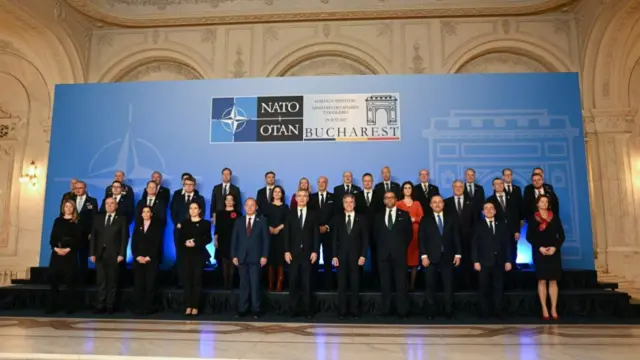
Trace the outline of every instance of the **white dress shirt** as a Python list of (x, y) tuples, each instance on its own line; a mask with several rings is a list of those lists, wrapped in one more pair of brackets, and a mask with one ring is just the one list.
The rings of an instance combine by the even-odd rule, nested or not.
[(534, 187), (535, 194), (536, 199), (538, 196), (546, 194), (544, 193), (544, 189), (542, 186), (540, 189), (535, 189)]
[(391, 212), (391, 215), (393, 223), (397, 222), (396, 221), (397, 209), (398, 208), (394, 207), (390, 209), (388, 207), (386, 211), (385, 212), (385, 222), (388, 227), (389, 225), (388, 220), (389, 212)]
[(346, 212), (345, 215), (345, 225), (348, 221), (350, 215), (350, 218), (352, 226), (353, 226), (355, 219), (355, 212), (351, 211), (353, 212)]
[[(438, 225), (438, 216), (441, 219), (443, 228), (444, 228), (444, 217), (443, 212), (435, 213), (434, 211), (434, 216), (436, 221), (436, 225)], [(457, 258), (461, 258), (461, 256), (460, 254), (456, 254), (455, 257)], [(427, 258), (427, 255), (423, 255), (422, 254), (421, 259)], [(456, 200), (457, 202), (457, 199)]]
[(302, 210), (302, 219), (301, 223), (303, 227), (304, 226), (306, 219), (307, 211), (307, 207), (301, 208), (299, 206), (296, 210), (296, 214), (299, 219), (300, 215), (300, 211)]
[(247, 228), (250, 222), (251, 224), (253, 229), (254, 223), (255, 225), (254, 221), (255, 215), (250, 215), (252, 216), (247, 216), (246, 222), (246, 226)]
[(368, 198), (370, 202), (373, 201), (373, 190), (371, 189), (364, 189), (363, 191), (364, 193), (364, 198), (366, 203), (367, 199)]
[(429, 187), (429, 183), (423, 183), (421, 184), (423, 192), (427, 192)]
[(152, 206), (155, 200), (155, 196), (151, 197), (149, 197), (151, 196), (147, 197), (147, 206)]
[(115, 196), (114, 197), (114, 198), (117, 204), (119, 202), (121, 195), (117, 195)]
[(495, 234), (496, 223), (495, 218), (490, 219), (486, 218), (485, 219), (488, 227), (492, 229), (493, 234)]

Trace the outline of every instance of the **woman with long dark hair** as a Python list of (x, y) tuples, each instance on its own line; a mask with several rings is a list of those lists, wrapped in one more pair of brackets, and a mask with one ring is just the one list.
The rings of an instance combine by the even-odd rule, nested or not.
[(424, 214), (421, 203), (413, 199), (413, 184), (407, 180), (401, 187), (401, 197), (395, 205), (400, 209), (409, 213), (411, 220), (413, 231), (413, 235), (410, 243), (407, 249), (407, 264), (411, 271), (410, 282), (407, 290), (411, 291), (415, 290), (415, 285), (417, 274), (417, 270), (419, 263), (419, 245), (418, 241), (419, 227), (420, 222)]
[(284, 202), (284, 189), (277, 184), (273, 190), (272, 202), (268, 207), (266, 212), (270, 236), (269, 248), (268, 275), (268, 283), (269, 291), (276, 291), (280, 292), (283, 290), (284, 272), (284, 238), (282, 237), (284, 225), (286, 221), (287, 214), (289, 213), (289, 208)]
[(232, 290), (235, 271), (235, 266), (232, 261), (231, 256), (231, 238), (235, 221), (242, 214), (235, 210), (235, 197), (231, 194), (225, 195), (225, 209), (215, 212), (215, 222), (214, 243), (216, 250), (216, 258), (221, 264), (223, 279), (223, 285), (225, 290)]
[(164, 225), (163, 219), (157, 219), (153, 218), (152, 208), (146, 205), (141, 208), (140, 216), (137, 219), (132, 236), (131, 249), (134, 261), (133, 265), (134, 285), (134, 290), (136, 302), (135, 307), (135, 312), (142, 315), (150, 314), (154, 312), (154, 304), (156, 285), (156, 277), (160, 259), (160, 247), (162, 240)]

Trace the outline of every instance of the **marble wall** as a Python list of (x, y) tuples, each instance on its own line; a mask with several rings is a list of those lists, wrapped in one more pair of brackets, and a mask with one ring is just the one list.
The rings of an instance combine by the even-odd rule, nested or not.
[(18, 3), (14, 0), (0, 0), (0, 31), (0, 50), (0, 235), (0, 272), (5, 278), (28, 276), (27, 268), (38, 264), (44, 188), (29, 189), (18, 184), (17, 178), (32, 158), (43, 168), (41, 178), (45, 177), (53, 83), (138, 81), (314, 75), (456, 73), (581, 71), (585, 114), (597, 261), (599, 268), (640, 281), (640, 268), (631, 270), (627, 264), (640, 262), (640, 200), (640, 181), (633, 176), (640, 168), (640, 141), (635, 110), (640, 104), (640, 22), (640, 6), (636, 1), (610, 0), (588, 0), (561, 11), (521, 17), (477, 17), (406, 19), (385, 19), (354, 21), (269, 23), (187, 27), (116, 28), (89, 21), (62, 1), (43, 1), (37, 8)]

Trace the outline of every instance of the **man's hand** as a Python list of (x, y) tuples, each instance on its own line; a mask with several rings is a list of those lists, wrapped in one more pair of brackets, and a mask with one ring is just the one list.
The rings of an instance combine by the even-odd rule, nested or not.
[(518, 241), (520, 240), (520, 233), (515, 233), (514, 238), (517, 242)]
[(455, 267), (458, 267), (459, 266), (461, 261), (461, 257), (459, 256), (455, 256), (454, 259), (453, 263)]
[(337, 257), (334, 257), (332, 260), (332, 265), (337, 268), (338, 266), (339, 268), (339, 261)]
[(117, 259), (117, 263), (122, 263), (120, 262), (124, 261), (124, 257), (122, 256), (118, 256)]
[(554, 247), (551, 247), (547, 248), (547, 250), (549, 255), (554, 255), (556, 253), (557, 249)]
[(239, 266), (239, 261), (237, 257), (236, 257), (232, 259), (232, 261), (235, 266)]
[(289, 264), (291, 264), (292, 260), (292, 256), (290, 252), (286, 252), (284, 255), (285, 261)]
[(145, 263), (149, 263), (151, 261), (150, 257), (147, 256), (145, 259)]
[(366, 261), (367, 260), (363, 257), (360, 257), (358, 261), (358, 265), (360, 266), (364, 266), (364, 265)]
[(512, 264), (510, 263), (505, 263), (505, 271), (511, 271), (512, 267)]
[(181, 224), (180, 223), (176, 226), (178, 228), (176, 229), (181, 229)]
[(96, 257), (95, 256), (91, 256), (90, 259), (91, 262), (94, 263), (96, 262)]
[(310, 257), (311, 264), (314, 264), (316, 262), (317, 258), (318, 258), (317, 253), (313, 252)]
[(427, 258), (426, 256), (422, 258), (422, 267), (427, 268), (430, 264), (430, 260), (429, 262), (428, 256)]
[(261, 257), (260, 262), (261, 267), (264, 267), (267, 263), (267, 258), (265, 257)]
[(547, 248), (541, 247), (540, 246), (539, 251), (542, 255), (548, 255), (547, 250)]
[(325, 226), (320, 226), (319, 229), (320, 233), (323, 234), (327, 232), (327, 227)]
[(144, 264), (145, 262), (145, 261), (144, 257), (140, 256), (139, 255), (136, 259), (137, 262), (141, 264)]
[(480, 270), (481, 272), (481, 264), (479, 262), (475, 262), (477, 263), (474, 263), (474, 269), (479, 272)]

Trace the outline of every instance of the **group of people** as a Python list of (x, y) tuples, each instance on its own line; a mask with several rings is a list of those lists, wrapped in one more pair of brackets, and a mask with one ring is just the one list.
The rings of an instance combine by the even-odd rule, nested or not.
[[(75, 272), (86, 273), (88, 258), (97, 268), (98, 297), (96, 312), (114, 312), (119, 273), (126, 257), (130, 224), (134, 223), (131, 239), (136, 307), (137, 313), (146, 314), (154, 312), (155, 278), (162, 255), (163, 234), (169, 214), (173, 223), (178, 279), (184, 290), (185, 315), (193, 316), (199, 313), (204, 265), (210, 256), (205, 246), (214, 241), (216, 259), (222, 270), (224, 287), (231, 290), (236, 270), (240, 279), (238, 316), (260, 317), (262, 312), (260, 281), (263, 267), (267, 267), (268, 291), (283, 291), (285, 267), (288, 271), (291, 315), (312, 317), (312, 275), (322, 254), (325, 285), (330, 291), (333, 287), (333, 269), (336, 273), (339, 317), (359, 317), (359, 293), (362, 268), (368, 261), (379, 280), (381, 295), (380, 314), (406, 317), (409, 309), (408, 290), (414, 289), (419, 268), (423, 268), (426, 284), (426, 317), (433, 318), (441, 307), (446, 317), (453, 318), (454, 269), (459, 266), (466, 282), (471, 271), (478, 272), (483, 314), (502, 316), (503, 275), (515, 267), (517, 243), (524, 221), (528, 223), (526, 238), (532, 246), (543, 319), (557, 318), (558, 281), (562, 274), (560, 249), (564, 240), (558, 200), (551, 185), (545, 183), (542, 168), (533, 169), (530, 184), (522, 191), (513, 181), (513, 171), (507, 168), (492, 183), (494, 193), (486, 198), (483, 187), (475, 182), (475, 171), (470, 168), (465, 171), (465, 179), (452, 182), (453, 196), (443, 199), (437, 186), (429, 183), (429, 170), (420, 170), (418, 183), (391, 181), (391, 169), (385, 166), (381, 172), (382, 181), (374, 185), (373, 174), (362, 175), (362, 187), (354, 184), (352, 172), (343, 172), (342, 184), (329, 191), (327, 176), (318, 177), (316, 191), (312, 193), (309, 180), (303, 177), (287, 206), (284, 188), (276, 184), (276, 174), (270, 171), (265, 174), (265, 186), (242, 203), (240, 188), (231, 183), (232, 171), (228, 168), (222, 169), (222, 182), (212, 189), (210, 209), (211, 221), (205, 219), (205, 199), (196, 189), (196, 179), (186, 172), (182, 177), (182, 188), (172, 193), (162, 185), (162, 174), (155, 171), (135, 206), (133, 189), (124, 183), (124, 172), (117, 171), (113, 183), (107, 187), (100, 208), (96, 199), (88, 195), (84, 181), (73, 179), (72, 191), (63, 195), (60, 216), (55, 220), (51, 235), (51, 300), (48, 311), (57, 311), (59, 283), (75, 289)], [(444, 295), (442, 307), (435, 304), (438, 276), (442, 280)], [(70, 312), (77, 307), (71, 290), (64, 301)], [(391, 299), (392, 289), (395, 293), (394, 308)], [(407, 266), (411, 276), (407, 282)]]

